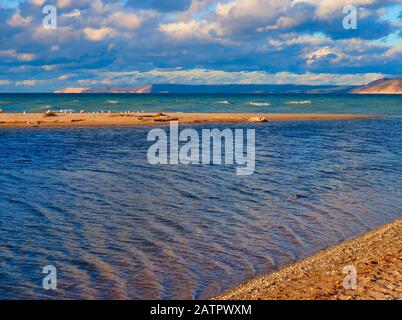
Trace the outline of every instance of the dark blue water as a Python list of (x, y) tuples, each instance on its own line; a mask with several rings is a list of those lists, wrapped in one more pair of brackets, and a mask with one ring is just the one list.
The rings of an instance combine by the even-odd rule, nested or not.
[[(256, 128), (256, 173), (248, 177), (238, 177), (233, 166), (152, 166), (147, 163), (146, 153), (150, 143), (145, 140), (149, 128), (0, 129), (0, 299), (53, 298), (128, 298), (132, 299), (155, 298), (207, 298), (255, 276), (275, 269), (402, 216), (401, 208), (402, 164), (402, 118), (354, 121), (280, 122), (263, 125), (222, 125), (217, 128)], [(53, 264), (58, 270), (58, 290), (51, 292), (42, 289), (42, 267)]]
[(260, 94), (238, 95), (190, 95), (158, 94), (144, 95), (120, 94), (0, 94), (0, 108), (8, 112), (35, 112), (42, 113), (48, 110), (69, 110), (77, 112), (83, 110), (91, 112), (100, 110), (116, 112), (126, 111), (163, 112), (232, 112), (237, 113), (246, 112), (253, 113), (257, 112), (268, 113), (341, 113), (395, 115), (402, 115), (402, 95), (273, 95)]

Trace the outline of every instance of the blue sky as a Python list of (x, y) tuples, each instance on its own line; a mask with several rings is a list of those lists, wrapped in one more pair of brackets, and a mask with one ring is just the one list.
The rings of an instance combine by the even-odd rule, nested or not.
[[(1, 0), (0, 8), (0, 92), (19, 92), (52, 91), (68, 87), (80, 88), (118, 86), (134, 86), (152, 83), (181, 83), (206, 84), (246, 83), (363, 84), (382, 77), (396, 77), (402, 75), (402, 0), (193, 0)], [(58, 26), (54, 31), (43, 28), (43, 7), (49, 3), (57, 8)], [(344, 5), (354, 5), (358, 11), (357, 30), (345, 30), (342, 25), (344, 17), (343, 9)]]

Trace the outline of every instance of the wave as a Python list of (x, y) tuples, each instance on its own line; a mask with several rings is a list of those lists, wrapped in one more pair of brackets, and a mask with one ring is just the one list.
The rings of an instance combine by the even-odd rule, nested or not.
[(218, 104), (227, 104), (225, 105), (232, 104), (228, 101), (225, 100), (216, 102)]
[(250, 104), (249, 105), (261, 107), (265, 106), (269, 106), (272, 104), (268, 102), (256, 102), (252, 101), (248, 103)]
[(108, 100), (107, 103), (110, 104), (118, 104), (119, 102), (120, 101), (112, 100)]
[(285, 102), (285, 104), (292, 105), (304, 105), (313, 103), (309, 100), (305, 100), (303, 101), (291, 101)]

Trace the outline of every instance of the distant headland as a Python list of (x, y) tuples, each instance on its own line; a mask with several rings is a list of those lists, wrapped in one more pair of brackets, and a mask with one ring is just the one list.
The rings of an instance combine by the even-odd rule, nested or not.
[(378, 80), (356, 89), (352, 90), (352, 92), (350, 93), (357, 94), (402, 94), (402, 78), (397, 78), (393, 79), (382, 79)]

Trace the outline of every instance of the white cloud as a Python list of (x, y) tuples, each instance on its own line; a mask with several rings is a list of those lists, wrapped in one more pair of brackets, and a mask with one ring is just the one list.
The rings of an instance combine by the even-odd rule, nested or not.
[(108, 24), (112, 24), (116, 26), (128, 29), (135, 29), (139, 28), (142, 22), (142, 19), (137, 15), (133, 13), (127, 13), (119, 11), (112, 14), (106, 19), (106, 23)]
[(32, 20), (33, 20), (32, 17), (28, 16), (26, 17), (22, 17), (19, 9), (17, 9), (15, 13), (13, 15), (7, 22), (7, 24), (13, 27), (27, 26), (27, 25), (31, 24)]
[(216, 9), (216, 14), (220, 17), (224, 18), (237, 19), (241, 19), (245, 17), (251, 17), (258, 18), (258, 17), (266, 19), (277, 16), (278, 12), (282, 12), (288, 9), (291, 5), (291, 1), (287, 0), (238, 0), (227, 3), (218, 3)]
[(76, 9), (72, 11), (64, 14), (60, 17), (72, 18), (76, 18), (81, 16), (81, 11), (78, 9)]
[(159, 30), (164, 33), (169, 37), (178, 40), (183, 40), (192, 38), (205, 39), (212, 39), (212, 35), (216, 35), (220, 33), (220, 28), (215, 24), (211, 24), (204, 20), (200, 21), (191, 20), (187, 22), (174, 22), (160, 25)]
[(299, 3), (306, 3), (314, 5), (316, 8), (315, 15), (320, 18), (330, 18), (333, 14), (337, 13), (341, 14), (344, 7), (349, 5), (357, 7), (367, 5), (371, 5), (380, 1), (376, 0), (294, 0), (292, 3), (292, 7)]
[(44, 65), (40, 67), (42, 68), (42, 69), (46, 71), (52, 71), (58, 68), (57, 67), (56, 65)]
[(331, 39), (325, 38), (320, 38), (312, 36), (297, 36), (299, 37), (294, 37), (284, 40), (269, 39), (269, 44), (275, 47), (285, 47), (294, 45), (315, 46), (320, 46), (320, 45), (332, 43)]
[(16, 50), (10, 49), (6, 50), (0, 50), (0, 56), (15, 56), (16, 54)]
[(316, 15), (321, 18), (328, 18), (335, 13), (338, 12), (341, 14), (344, 7), (349, 5), (350, 6), (354, 6), (356, 7), (364, 5), (370, 5), (374, 4), (377, 0), (335, 0), (337, 1), (329, 0), (322, 0), (321, 2), (320, 0), (316, 13)]
[(289, 26), (297, 24), (296, 18), (286, 16), (287, 11), (291, 9), (291, 0), (236, 0), (226, 3), (218, 3), (216, 7), (214, 20), (218, 23), (221, 29), (226, 34), (230, 34), (238, 32), (244, 29), (253, 29), (260, 32), (266, 28), (269, 29)]
[(29, 4), (30, 3), (36, 6), (43, 6), (46, 2), (48, 0), (29, 0)]
[(384, 56), (389, 57), (394, 57), (400, 54), (402, 54), (402, 43), (400, 43), (387, 50), (384, 54)]
[(11, 59), (25, 62), (29, 62), (35, 60), (36, 56), (35, 54), (29, 53), (17, 53), (17, 51), (13, 49), (8, 49), (10, 50), (1, 50), (0, 53), (0, 57), (11, 58)]
[(83, 31), (86, 38), (91, 41), (101, 41), (106, 38), (113, 35), (115, 31), (111, 28), (107, 27), (104, 27), (102, 28), (97, 29), (93, 28), (85, 28)]
[(313, 52), (309, 53), (306, 55), (307, 63), (308, 64), (310, 65), (316, 62), (330, 57), (331, 62), (339, 62), (343, 56), (343, 54), (335, 51), (335, 50), (327, 46), (328, 47), (323, 47), (313, 51)]
[(64, 75), (62, 75), (58, 77), (58, 81), (59, 80), (63, 81), (69, 79), (70, 77), (70, 75), (66, 74)]
[(22, 53), (17, 55), (17, 58), (19, 61), (28, 62), (35, 60), (36, 56), (35, 54), (27, 53)]
[(34, 86), (38, 84), (38, 81), (36, 80), (21, 80), (23, 81), (18, 81), (17, 80), (16, 85), (25, 86)]
[(57, 7), (62, 9), (71, 6), (72, 2), (71, 0), (57, 0)]

